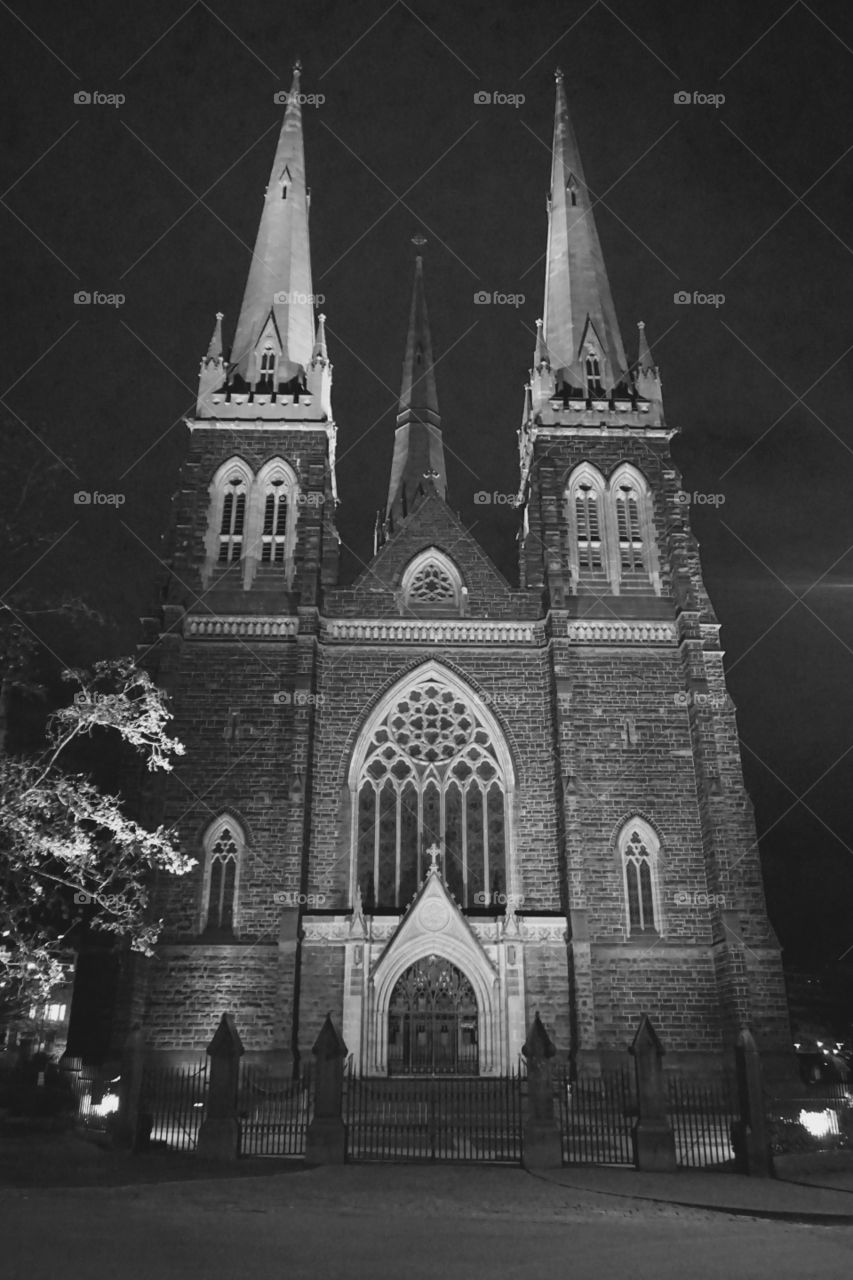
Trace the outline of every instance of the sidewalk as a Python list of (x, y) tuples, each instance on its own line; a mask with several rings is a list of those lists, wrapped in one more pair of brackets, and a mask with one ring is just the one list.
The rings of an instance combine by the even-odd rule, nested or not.
[(853, 1171), (815, 1174), (816, 1182), (791, 1181), (769, 1178), (752, 1178), (733, 1173), (692, 1170), (670, 1174), (638, 1172), (632, 1168), (576, 1166), (540, 1172), (531, 1175), (564, 1187), (612, 1197), (655, 1202), (733, 1214), (816, 1224), (853, 1225)]

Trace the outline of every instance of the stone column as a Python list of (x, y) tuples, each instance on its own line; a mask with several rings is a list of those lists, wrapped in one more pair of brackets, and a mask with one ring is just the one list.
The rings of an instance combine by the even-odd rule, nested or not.
[(346, 1128), (342, 1116), (343, 1086), (343, 1065), (348, 1053), (347, 1048), (334, 1026), (329, 1013), (312, 1049), (315, 1060), (315, 1082), (314, 1115), (307, 1132), (306, 1151), (306, 1164), (344, 1163), (346, 1152)]
[(674, 1172), (677, 1167), (674, 1135), (668, 1118), (666, 1093), (662, 1062), (664, 1051), (647, 1014), (642, 1016), (639, 1027), (629, 1051), (635, 1060), (636, 1082), (639, 1114), (633, 1130), (634, 1158), (636, 1169), (657, 1172)]
[(744, 1029), (738, 1034), (735, 1049), (739, 1112), (739, 1120), (732, 1124), (732, 1143), (735, 1153), (737, 1171), (751, 1176), (772, 1177), (773, 1171), (767, 1130), (761, 1060), (754, 1038), (748, 1029)]
[(128, 1035), (123, 1047), (120, 1070), (119, 1097), (119, 1106), (113, 1129), (113, 1142), (118, 1146), (138, 1150), (146, 1144), (151, 1130), (145, 1133), (140, 1110), (146, 1042), (141, 1028), (137, 1023)]
[(560, 1168), (562, 1164), (562, 1142), (554, 1111), (552, 1076), (552, 1060), (556, 1052), (537, 1010), (522, 1050), (528, 1070), (527, 1104), (523, 1135), (522, 1160), (525, 1167), (532, 1169)]
[(218, 1160), (233, 1160), (238, 1156), (240, 1132), (237, 1112), (240, 1060), (244, 1052), (233, 1014), (223, 1013), (217, 1030), (207, 1048), (207, 1053), (210, 1059), (210, 1071), (207, 1102), (204, 1120), (200, 1128), (196, 1154), (203, 1158)]

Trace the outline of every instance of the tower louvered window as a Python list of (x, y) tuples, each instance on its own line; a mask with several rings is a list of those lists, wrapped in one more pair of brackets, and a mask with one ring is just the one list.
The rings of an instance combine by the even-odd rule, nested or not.
[(599, 501), (598, 496), (590, 484), (581, 483), (576, 491), (575, 504), (579, 570), (592, 572), (601, 570), (603, 566)]
[(261, 559), (262, 564), (282, 565), (285, 561), (288, 507), (288, 494), (287, 487), (281, 478), (272, 482), (265, 498)]
[(448, 885), (461, 907), (501, 907), (505, 902), (506, 878), (507, 779), (492, 734), (467, 698), (436, 679), (421, 679), (400, 696), (371, 732), (357, 782), (356, 877), (368, 910), (401, 909), (408, 905), (430, 865), (426, 850), (435, 842), (443, 848), (443, 872)]
[(272, 347), (267, 346), (262, 353), (260, 364), (260, 376), (262, 380), (272, 380), (275, 374), (276, 358), (276, 354)]
[(643, 571), (645, 567), (638, 494), (634, 488), (628, 485), (620, 485), (616, 495), (616, 508), (621, 570), (626, 571)]
[(223, 499), (222, 516), (220, 526), (218, 563), (229, 564), (238, 562), (241, 556), (244, 532), (246, 504), (246, 486), (242, 478), (234, 478), (227, 482)]
[(207, 899), (205, 915), (207, 931), (233, 934), (237, 875), (242, 840), (234, 826), (226, 824), (216, 828), (207, 841), (208, 865)]
[(647, 845), (651, 842), (636, 829), (632, 829), (622, 846), (622, 851), (629, 932), (633, 933), (658, 931), (655, 913), (653, 878), (654, 874), (653, 853)]

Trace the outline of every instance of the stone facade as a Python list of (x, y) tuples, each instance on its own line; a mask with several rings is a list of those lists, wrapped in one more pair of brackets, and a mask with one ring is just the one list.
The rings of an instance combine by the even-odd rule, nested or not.
[[(215, 338), (206, 362), (176, 509), (171, 572), (162, 617), (148, 621), (145, 658), (170, 696), (186, 756), (149, 808), (200, 860), (192, 874), (158, 883), (155, 908), (166, 924), (156, 959), (134, 965), (125, 1006), (141, 1016), (151, 1046), (170, 1055), (203, 1050), (224, 1011), (235, 1015), (247, 1054), (289, 1064), (305, 1058), (330, 1012), (361, 1072), (384, 1072), (411, 1041), (394, 1043), (395, 1005), (407, 974), (437, 956), (473, 1000), (477, 1070), (494, 1073), (516, 1066), (526, 1030), (538, 1010), (559, 1052), (595, 1069), (624, 1054), (642, 1014), (649, 1015), (672, 1062), (715, 1067), (747, 1024), (765, 1050), (784, 1057), (790, 1046), (779, 948), (766, 915), (751, 806), (744, 790), (734, 709), (727, 694), (718, 632), (670, 452), (657, 374), (647, 355), (619, 374), (620, 345), (595, 340), (596, 298), (590, 294), (585, 354), (557, 370), (558, 321), (541, 330), (520, 439), (520, 587), (511, 586), (443, 500), (443, 473), (409, 474), (405, 442), (428, 430), (432, 458), (441, 436), (434, 381), (421, 405), (405, 372), (392, 496), (371, 564), (352, 585), (338, 583), (331, 369), (320, 333), (304, 377), (280, 396), (232, 381)], [(274, 458), (288, 465), (297, 517), (280, 564), (253, 551), (250, 532), (229, 523), (219, 482), (235, 459), (252, 479)], [(490, 751), (500, 814), (471, 826), (478, 801), (469, 788), (461, 836), (451, 815), (456, 793), (439, 775), (454, 751), (438, 712), (411, 714), (411, 690), (458, 716), (458, 750)], [(417, 848), (405, 839), (406, 805), (373, 820), (367, 775), (358, 773), (368, 735), (379, 732), (418, 797)], [(430, 352), (421, 267), (417, 269), (407, 361)], [(415, 602), (404, 591), (406, 569), (423, 554), (435, 557), (435, 597)], [(599, 503), (583, 531), (571, 484), (584, 466), (594, 478), (578, 501)], [(210, 830), (226, 816), (237, 852), (231, 861), (210, 844)], [(566, 137), (559, 93), (554, 157), (578, 171)], [(444, 790), (432, 830), (427, 815), (430, 767)], [(416, 858), (417, 878), (403, 895), (407, 856)], [(274, 545), (272, 516), (254, 534)], [(586, 391), (573, 385), (576, 368), (587, 369)]]

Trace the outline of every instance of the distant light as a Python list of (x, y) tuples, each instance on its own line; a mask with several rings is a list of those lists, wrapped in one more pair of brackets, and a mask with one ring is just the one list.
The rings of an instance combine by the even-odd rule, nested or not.
[(816, 1044), (819, 1049), (823, 1048), (823, 1042), (817, 1040)]
[(197, 1102), (193, 1104), (193, 1109), (203, 1108), (204, 1104), (203, 1102)]
[(801, 1047), (801, 1042), (794, 1042), (794, 1046), (795, 1050), (799, 1051)]
[(96, 1115), (105, 1116), (113, 1113), (119, 1110), (119, 1098), (117, 1094), (111, 1093), (105, 1095), (99, 1103), (93, 1105), (91, 1109)]
[(799, 1116), (799, 1123), (812, 1135), (819, 1138), (839, 1134), (839, 1125), (837, 1113), (828, 1109), (822, 1112), (818, 1112), (802, 1110)]

